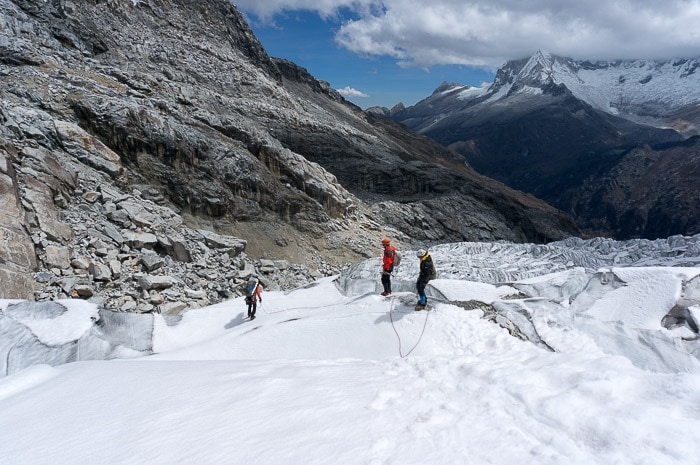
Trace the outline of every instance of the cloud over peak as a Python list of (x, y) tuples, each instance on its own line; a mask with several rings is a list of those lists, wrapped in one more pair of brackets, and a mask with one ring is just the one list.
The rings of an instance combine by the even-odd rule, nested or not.
[(346, 87), (338, 89), (337, 90), (338, 93), (347, 98), (364, 98), (369, 97), (368, 95), (360, 91), (349, 86), (346, 86)]
[[(350, 51), (360, 54), (394, 57), (402, 66), (425, 67), (454, 64), (496, 67), (509, 59), (527, 57), (539, 49), (546, 49), (556, 54), (581, 59), (667, 58), (700, 56), (700, 0), (634, 0), (611, 0), (605, 3), (594, 0), (535, 0), (524, 2), (514, 2), (510, 0), (436, 0), (429, 2), (417, 0), (298, 0), (238, 0), (237, 5), (243, 10), (261, 17), (269, 18), (283, 11), (301, 10), (314, 11), (326, 18), (336, 18), (341, 23), (336, 35), (336, 42)], [(352, 12), (353, 19), (339, 20), (341, 11)]]

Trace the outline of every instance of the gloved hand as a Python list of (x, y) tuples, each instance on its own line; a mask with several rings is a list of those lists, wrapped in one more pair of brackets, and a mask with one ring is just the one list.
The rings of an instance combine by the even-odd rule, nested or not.
[(262, 302), (262, 298), (259, 298), (259, 302), (261, 303)]

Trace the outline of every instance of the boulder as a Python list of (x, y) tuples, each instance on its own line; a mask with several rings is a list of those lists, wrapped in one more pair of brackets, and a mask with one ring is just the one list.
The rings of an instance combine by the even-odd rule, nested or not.
[(165, 262), (158, 254), (154, 253), (144, 253), (139, 262), (145, 267), (147, 271), (151, 272), (163, 266)]
[(140, 249), (146, 248), (147, 249), (153, 249), (158, 243), (158, 238), (154, 234), (150, 233), (140, 233), (128, 231), (123, 232), (124, 242), (128, 245), (133, 248)]
[(173, 286), (178, 282), (173, 278), (165, 276), (161, 276), (141, 275), (138, 279), (138, 283), (141, 288), (145, 290), (158, 290), (171, 288)]
[(225, 236), (214, 233), (213, 232), (199, 229), (197, 231), (204, 239), (205, 244), (212, 249), (222, 249), (224, 248), (233, 250), (235, 255), (237, 255), (244, 251), (246, 246), (246, 241), (230, 236)]
[(45, 248), (44, 265), (49, 268), (69, 268), (71, 265), (70, 248), (58, 246), (50, 245)]
[(89, 266), (88, 271), (93, 277), (94, 281), (108, 281), (112, 279), (112, 274), (110, 268), (106, 265), (102, 263), (91, 262)]

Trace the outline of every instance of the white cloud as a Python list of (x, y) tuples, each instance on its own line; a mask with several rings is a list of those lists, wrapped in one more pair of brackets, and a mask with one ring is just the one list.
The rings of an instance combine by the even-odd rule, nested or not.
[(508, 59), (527, 57), (539, 49), (579, 59), (660, 58), (700, 56), (700, 0), (611, 0), (607, 2), (596, 0), (472, 0), (436, 0), (429, 2), (421, 0), (276, 0), (270, 1), (247, 0), (237, 3), (242, 9), (265, 18), (284, 10), (306, 9), (330, 18), (342, 6), (357, 13), (357, 19), (342, 24), (336, 35), (337, 42), (351, 51), (362, 54), (393, 56), (404, 66), (427, 67), (440, 64), (458, 64), (484, 66), (498, 66)]
[(349, 98), (364, 98), (369, 97), (368, 95), (358, 90), (348, 86), (345, 87), (337, 90), (342, 96)]
[(257, 0), (237, 0), (232, 2), (241, 10), (255, 15), (264, 20), (270, 19), (275, 15), (287, 11), (303, 10), (312, 11), (316, 11), (320, 15), (327, 18), (334, 16), (340, 8), (346, 8), (357, 9), (361, 11), (365, 10), (364, 5), (371, 5), (378, 2), (371, 0), (351, 1), (353, 0), (267, 0), (263, 1)]

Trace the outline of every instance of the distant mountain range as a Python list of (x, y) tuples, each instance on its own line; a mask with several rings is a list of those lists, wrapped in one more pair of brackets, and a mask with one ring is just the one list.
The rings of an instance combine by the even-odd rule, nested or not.
[(486, 89), (445, 82), (429, 97), (408, 108), (400, 104), (391, 109), (373, 107), (367, 111), (383, 114), (419, 133), (430, 137), (461, 154), (478, 172), (543, 199), (573, 216), (579, 225), (591, 234), (612, 236), (620, 239), (665, 237), (676, 234), (693, 234), (700, 231), (700, 210), (695, 193), (699, 191), (700, 129), (700, 58), (663, 61), (640, 60), (607, 62), (579, 61), (539, 51), (528, 59), (510, 61), (497, 71), (494, 82)]

